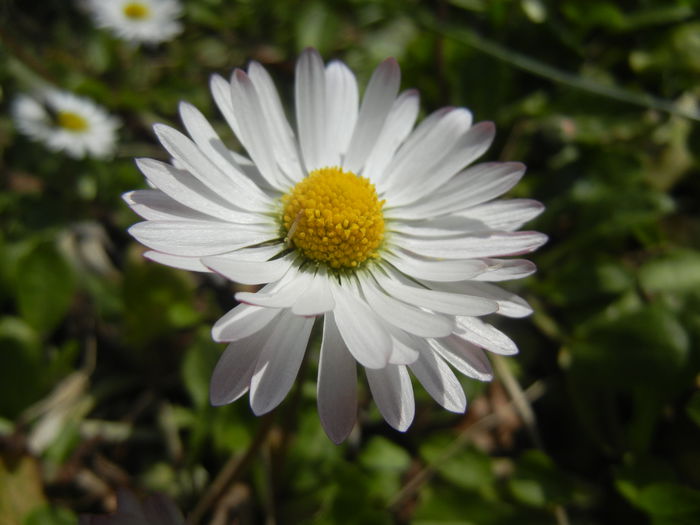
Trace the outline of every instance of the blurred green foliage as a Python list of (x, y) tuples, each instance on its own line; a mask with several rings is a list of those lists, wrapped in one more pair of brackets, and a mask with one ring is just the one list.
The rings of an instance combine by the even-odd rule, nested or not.
[[(5, 0), (0, 4), (0, 174), (0, 525), (77, 523), (77, 513), (108, 510), (115, 486), (168, 493), (186, 514), (194, 511), (205, 522), (273, 523), (467, 525), (556, 523), (686, 525), (700, 523), (700, 199), (698, 114), (700, 57), (699, 6), (695, 0), (337, 0), (186, 0), (183, 35), (157, 47), (133, 47), (94, 27), (76, 2)], [(210, 342), (209, 327), (233, 302), (234, 285), (148, 263), (124, 230), (137, 219), (119, 199), (122, 192), (144, 186), (132, 157), (165, 158), (149, 127), (157, 121), (177, 125), (177, 102), (185, 99), (203, 110), (234, 148), (235, 140), (215, 111), (207, 88), (210, 74), (224, 74), (254, 58), (267, 66), (287, 100), (291, 100), (294, 58), (307, 45), (348, 62), (363, 83), (379, 61), (391, 54), (402, 64), (403, 86), (419, 88), (425, 113), (445, 105), (468, 106), (479, 120), (495, 120), (500, 133), (488, 159), (525, 161), (530, 171), (512, 195), (540, 199), (548, 209), (532, 227), (550, 234), (551, 242), (534, 257), (540, 269), (536, 277), (511, 285), (535, 305), (532, 319), (503, 323), (522, 351), (507, 363), (521, 385), (540, 388), (530, 398), (536, 419), (535, 438), (515, 412), (500, 380), (485, 386), (464, 380), (472, 404), (466, 416), (444, 413), (420, 390), (415, 425), (403, 436), (387, 428), (362, 390), (361, 426), (345, 445), (335, 447), (323, 434), (315, 410), (316, 354), (312, 353), (293, 392), (273, 417), (253, 418), (245, 400), (217, 409), (208, 405), (208, 377), (223, 346)], [(93, 98), (123, 120), (117, 157), (109, 161), (78, 161), (53, 153), (17, 133), (7, 111), (14, 97), (43, 82)], [(229, 467), (232, 479), (219, 499), (205, 503), (218, 474)]]

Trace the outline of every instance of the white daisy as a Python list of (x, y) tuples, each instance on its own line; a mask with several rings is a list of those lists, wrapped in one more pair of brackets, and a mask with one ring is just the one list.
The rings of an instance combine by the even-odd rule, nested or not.
[(119, 123), (118, 119), (109, 115), (105, 109), (91, 100), (66, 92), (53, 89), (46, 89), (39, 92), (36, 96), (20, 95), (15, 99), (12, 109), (15, 124), (19, 131), (33, 139), (44, 144), (51, 150), (62, 151), (74, 158), (81, 158), (88, 156), (103, 158), (111, 155), (116, 145), (116, 134)]
[(473, 125), (469, 110), (449, 107), (433, 113), (413, 129), (419, 107), (417, 91), (399, 93), (400, 71), (395, 59), (387, 59), (373, 73), (360, 105), (355, 77), (344, 64), (336, 61), (325, 66), (316, 50), (306, 50), (297, 63), (295, 89), (297, 133), (289, 126), (276, 90), (266, 70), (254, 61), (246, 71), (236, 70), (229, 82), (215, 75), (210, 83), (216, 103), (249, 155), (249, 159), (227, 149), (203, 115), (187, 102), (179, 106), (182, 120), (190, 138), (170, 127), (156, 124), (155, 131), (174, 163), (139, 158), (137, 164), (154, 188), (126, 193), (125, 201), (147, 221), (134, 225), (129, 232), (149, 249), (147, 258), (173, 267), (205, 272), (213, 271), (241, 284), (264, 285), (258, 293), (237, 292), (238, 305), (213, 326), (214, 340), (230, 342), (212, 374), (211, 400), (216, 406), (232, 402), (249, 391), (252, 410), (259, 415), (274, 409), (288, 393), (300, 367), (314, 322), (320, 317), (323, 330), (317, 386), (318, 408), (323, 427), (335, 443), (345, 440), (356, 420), (356, 361), (364, 367), (372, 395), (386, 421), (400, 431), (408, 429), (415, 411), (409, 369), (437, 402), (450, 411), (461, 412), (466, 409), (466, 397), (451, 367), (478, 380), (491, 380), (492, 373), (485, 351), (514, 355), (517, 346), (504, 334), (479, 318), (490, 313), (522, 318), (532, 311), (525, 301), (490, 282), (525, 277), (536, 270), (529, 260), (494, 258), (531, 252), (547, 241), (543, 233), (514, 231), (543, 210), (539, 202), (523, 199), (493, 201), (517, 183), (526, 168), (520, 163), (487, 163), (466, 167), (487, 150), (495, 134), (492, 122)]
[(87, 0), (86, 4), (89, 11), (99, 27), (109, 29), (118, 37), (128, 41), (148, 43), (158, 43), (170, 40), (182, 31), (182, 25), (176, 20), (182, 15), (182, 7), (178, 0)]

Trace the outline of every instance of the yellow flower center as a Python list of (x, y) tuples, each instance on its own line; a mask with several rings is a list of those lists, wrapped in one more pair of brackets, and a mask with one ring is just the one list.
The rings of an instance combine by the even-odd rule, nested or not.
[(355, 268), (369, 258), (378, 258), (377, 251), (384, 239), (384, 220), (382, 210), (385, 201), (379, 201), (374, 186), (365, 178), (337, 167), (328, 167), (313, 171), (287, 194), (282, 197), (283, 209), (282, 220), (287, 243), (294, 246), (308, 259), (329, 265), (332, 269)]
[(128, 18), (135, 20), (141, 20), (145, 19), (149, 17), (150, 13), (149, 7), (139, 2), (131, 2), (124, 5), (123, 10), (124, 15)]
[(88, 121), (80, 115), (76, 113), (68, 111), (59, 111), (57, 114), (56, 119), (58, 126), (73, 132), (81, 132), (87, 130), (89, 126)]

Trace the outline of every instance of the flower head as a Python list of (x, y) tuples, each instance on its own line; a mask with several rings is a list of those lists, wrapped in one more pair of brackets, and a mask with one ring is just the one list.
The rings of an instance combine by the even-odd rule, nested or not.
[(88, 0), (86, 5), (98, 26), (109, 29), (118, 37), (125, 40), (142, 43), (158, 43), (170, 40), (182, 31), (182, 25), (176, 20), (181, 16), (182, 8), (178, 0)]
[(174, 163), (139, 158), (138, 166), (155, 189), (133, 191), (124, 198), (145, 221), (132, 226), (131, 235), (150, 248), (146, 257), (177, 268), (218, 273), (241, 284), (264, 285), (259, 291), (235, 294), (240, 303), (213, 326), (214, 340), (230, 342), (213, 373), (210, 398), (215, 405), (227, 404), (250, 392), (250, 405), (256, 414), (268, 413), (282, 401), (295, 379), (316, 318), (323, 324), (318, 381), (318, 408), (323, 427), (334, 442), (345, 440), (356, 420), (356, 362), (364, 367), (373, 398), (387, 423), (402, 431), (409, 427), (415, 410), (409, 369), (438, 403), (456, 413), (466, 410), (466, 397), (451, 367), (477, 380), (489, 380), (492, 372), (484, 351), (513, 355), (518, 349), (507, 336), (479, 318), (494, 313), (519, 318), (532, 312), (524, 300), (490, 283), (532, 275), (535, 266), (527, 260), (496, 258), (532, 252), (547, 240), (541, 233), (514, 231), (543, 210), (539, 202), (523, 199), (493, 200), (515, 185), (526, 169), (520, 163), (485, 163), (467, 167), (488, 149), (494, 135), (493, 123), (473, 124), (469, 110), (449, 107), (433, 113), (414, 128), (419, 106), (416, 91), (399, 92), (400, 74), (396, 61), (388, 58), (373, 73), (360, 104), (355, 76), (341, 61), (324, 65), (316, 50), (306, 50), (297, 63), (295, 87), (296, 133), (290, 126), (268, 72), (254, 61), (246, 71), (236, 70), (229, 82), (215, 75), (210, 83), (217, 105), (249, 155), (245, 157), (228, 149), (199, 111), (184, 102), (179, 109), (190, 138), (169, 127), (157, 124), (155, 131)]
[(116, 145), (116, 132), (120, 122), (107, 113), (105, 109), (88, 99), (66, 92), (53, 89), (45, 89), (35, 96), (21, 95), (15, 99), (12, 109), (15, 124), (22, 133), (39, 142), (44, 143), (50, 150), (63, 151), (74, 158), (81, 158), (87, 156), (98, 157), (107, 157), (111, 155)]

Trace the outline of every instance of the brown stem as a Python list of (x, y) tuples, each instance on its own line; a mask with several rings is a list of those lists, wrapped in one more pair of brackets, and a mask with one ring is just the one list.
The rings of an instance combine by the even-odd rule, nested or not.
[(248, 448), (242, 455), (232, 454), (224, 466), (198, 502), (187, 521), (188, 525), (197, 525), (217, 499), (221, 496), (225, 488), (231, 484), (243, 474), (253, 458), (261, 447), (266, 441), (269, 433), (273, 426), (274, 418), (274, 411), (267, 414), (262, 418), (260, 426), (253, 440)]

